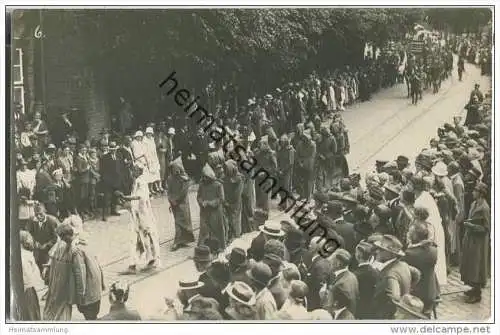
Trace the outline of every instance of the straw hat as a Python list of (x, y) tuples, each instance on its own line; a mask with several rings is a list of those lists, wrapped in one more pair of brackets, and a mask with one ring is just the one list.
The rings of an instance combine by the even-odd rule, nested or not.
[(263, 233), (267, 235), (278, 237), (284, 236), (285, 234), (280, 223), (273, 221), (266, 221), (264, 224), (259, 226), (259, 230)]

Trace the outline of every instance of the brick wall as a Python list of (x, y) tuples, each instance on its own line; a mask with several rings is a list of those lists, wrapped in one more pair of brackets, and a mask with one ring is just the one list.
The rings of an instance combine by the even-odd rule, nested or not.
[(73, 118), (78, 125), (78, 130), (81, 135), (90, 138), (97, 135), (102, 128), (108, 126), (108, 109), (104, 98), (97, 87), (95, 76), (92, 69), (87, 65), (85, 57), (85, 46), (78, 27), (78, 16), (71, 13), (62, 13), (62, 11), (51, 11), (43, 13), (43, 21), (44, 31), (43, 54), (46, 82), (46, 110), (48, 119), (56, 119), (62, 111), (68, 111), (75, 107), (78, 114)]

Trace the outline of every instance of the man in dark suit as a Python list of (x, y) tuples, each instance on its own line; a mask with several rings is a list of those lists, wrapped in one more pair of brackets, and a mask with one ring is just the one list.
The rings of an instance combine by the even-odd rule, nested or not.
[(343, 216), (343, 206), (341, 202), (336, 200), (328, 202), (328, 215), (333, 221), (333, 229), (343, 238), (344, 244), (344, 249), (348, 251), (351, 255), (354, 254), (355, 249), (357, 244), (357, 239), (354, 224), (346, 221)]
[[(248, 256), (256, 261), (261, 261), (264, 256), (264, 246), (267, 241), (272, 239), (276, 239), (280, 240), (284, 237), (285, 233), (282, 229), (281, 223), (277, 222), (269, 221), (265, 221), (265, 223), (259, 226), (260, 234), (258, 235), (252, 240), (250, 248), (247, 250)], [(267, 213), (263, 211), (258, 211), (262, 213), (262, 216), (267, 217)]]
[(356, 319), (353, 313), (349, 310), (350, 299), (346, 296), (341, 287), (334, 287), (332, 291), (332, 296), (334, 304), (332, 307), (332, 311), (330, 312), (332, 316), (333, 320), (354, 320)]
[(134, 162), (133, 154), (130, 145), (132, 140), (130, 136), (125, 136), (122, 141), (122, 145), (117, 149), (116, 154), (119, 162), (120, 178), (121, 189), (124, 194), (130, 194), (133, 182), (132, 169)]
[(351, 255), (344, 249), (338, 249), (331, 255), (330, 260), (334, 271), (327, 288), (327, 292), (325, 298), (322, 303), (322, 308), (330, 312), (333, 316), (336, 309), (339, 308), (339, 304), (335, 299), (339, 297), (342, 297), (346, 299), (346, 303), (340, 305), (345, 305), (340, 307), (346, 307), (350, 312), (354, 314), (356, 310), (356, 307), (359, 296), (359, 285), (356, 277), (348, 268), (351, 262)]
[(48, 263), (49, 259), (49, 251), (56, 242), (58, 238), (57, 236), (56, 229), (60, 223), (56, 217), (46, 214), (45, 206), (40, 203), (35, 208), (35, 219), (31, 221), (28, 227), (29, 232), (33, 238), (34, 242), (34, 248), (33, 253), (35, 261), (41, 272), (42, 272), (44, 265)]
[(141, 317), (137, 311), (133, 310), (127, 308), (126, 303), (128, 299), (129, 293), (129, 284), (123, 281), (119, 281), (112, 284), (109, 291), (110, 303), (111, 304), (109, 313), (99, 319), (99, 320), (108, 321), (118, 320), (127, 321), (137, 321), (141, 320)]
[(359, 290), (359, 298), (357, 304), (356, 315), (356, 319), (371, 319), (370, 312), (370, 305), (374, 295), (376, 286), (379, 279), (380, 273), (371, 264), (370, 260), (372, 252), (372, 245), (363, 241), (357, 245), (355, 256), (357, 260), (358, 264), (356, 268), (353, 272), (358, 280)]
[(421, 299), (424, 304), (423, 314), (430, 315), (435, 301), (440, 294), (440, 289), (436, 274), (434, 269), (437, 261), (437, 247), (435, 243), (429, 239), (429, 232), (427, 227), (423, 225), (412, 225), (409, 230), (408, 234), (408, 238), (411, 243), (407, 248), (405, 257), (402, 259), (410, 265), (418, 269), (421, 273), (421, 278), (412, 293), (417, 297)]
[[(118, 200), (115, 194), (116, 191), (122, 191), (121, 188), (120, 175), (122, 171), (120, 171), (120, 162), (117, 155), (117, 148), (115, 142), (111, 142), (109, 145), (109, 152), (103, 155), (100, 162), (100, 170), (102, 181), (104, 196), (104, 211), (106, 214), (109, 208), (110, 215), (119, 215), (116, 208)], [(104, 214), (103, 216), (105, 220)]]
[(371, 306), (371, 312), (374, 319), (378, 319), (389, 320), (394, 319), (394, 315), (396, 311), (395, 301), (399, 301), (402, 296), (410, 293), (411, 289), (420, 279), (420, 271), (400, 259), (405, 256), (403, 251), (401, 242), (395, 237), (391, 235), (384, 235), (381, 239), (374, 242), (376, 250), (375, 263), (377, 268), (380, 272), (380, 279), (375, 288), (375, 292)]
[(304, 281), (308, 285), (309, 291), (307, 296), (308, 306), (308, 312), (320, 308), (321, 308), (320, 288), (327, 283), (328, 278), (331, 273), (332, 269), (330, 262), (318, 253), (322, 246), (319, 242), (321, 241), (322, 237), (313, 237), (311, 240), (308, 253), (312, 257), (305, 257), (304, 262), (307, 268), (307, 273)]

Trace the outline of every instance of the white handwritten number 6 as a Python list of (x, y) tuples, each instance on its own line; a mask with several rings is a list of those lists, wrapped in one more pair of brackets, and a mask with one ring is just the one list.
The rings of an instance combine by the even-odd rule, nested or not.
[(38, 39), (42, 38), (43, 35), (41, 29), (40, 30), (40, 25), (38, 25), (35, 30), (34, 35), (34, 37)]

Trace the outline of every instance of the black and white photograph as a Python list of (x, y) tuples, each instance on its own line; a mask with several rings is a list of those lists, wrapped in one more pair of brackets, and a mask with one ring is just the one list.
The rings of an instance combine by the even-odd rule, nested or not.
[[(310, 6), (190, 6), (150, 7), (18, 6), (6, 6), (6, 136), (5, 323), (20, 323), (138, 323), (378, 323), (494, 322), (494, 102), (494, 7), (385, 7), (374, 4), (356, 7)], [(463, 334), (489, 334), (476, 327)]]

